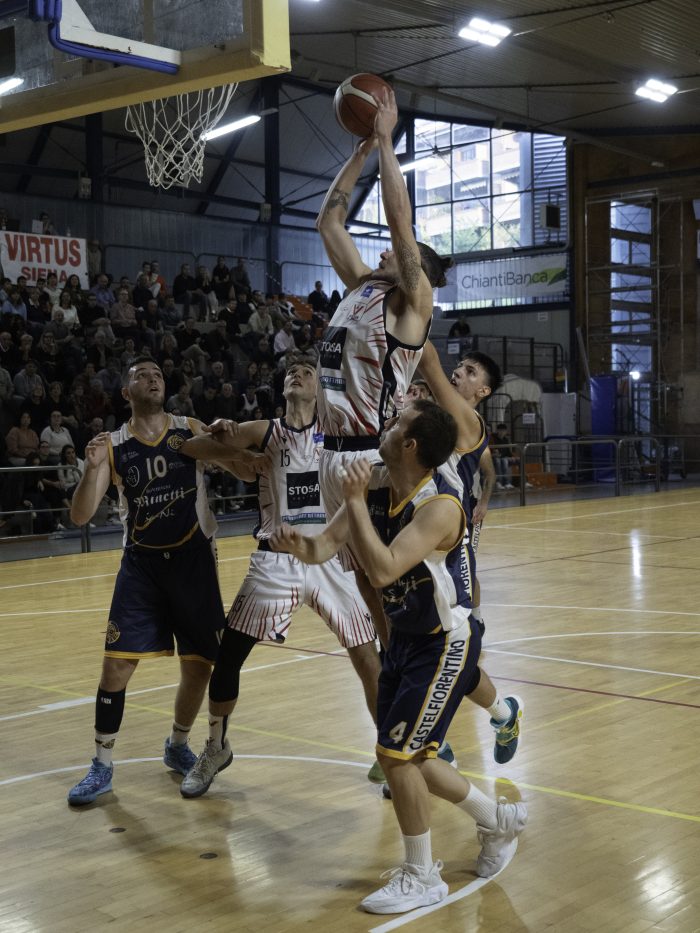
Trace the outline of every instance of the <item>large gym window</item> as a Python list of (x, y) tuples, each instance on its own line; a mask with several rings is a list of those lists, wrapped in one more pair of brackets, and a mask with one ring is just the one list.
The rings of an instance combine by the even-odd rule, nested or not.
[[(561, 137), (478, 127), (455, 123), (416, 119), (414, 125), (415, 160), (426, 159), (426, 167), (413, 170), (417, 237), (442, 253), (457, 255), (516, 248), (564, 245), (567, 239), (566, 159), (565, 140)], [(371, 223), (385, 223), (379, 189), (375, 184), (356, 218)], [(404, 137), (396, 154), (406, 151)]]

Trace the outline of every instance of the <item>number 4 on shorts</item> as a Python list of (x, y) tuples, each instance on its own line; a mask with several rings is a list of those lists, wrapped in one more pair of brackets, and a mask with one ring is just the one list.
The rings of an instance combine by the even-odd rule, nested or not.
[(402, 721), (392, 728), (388, 733), (393, 742), (398, 743), (402, 741), (407, 725), (407, 721)]

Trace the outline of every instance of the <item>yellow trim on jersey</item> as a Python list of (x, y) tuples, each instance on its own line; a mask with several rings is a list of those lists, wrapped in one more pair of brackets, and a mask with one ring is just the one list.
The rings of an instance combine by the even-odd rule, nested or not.
[[(196, 522), (192, 529), (182, 538), (178, 541), (173, 543), (157, 546), (144, 544), (138, 541), (134, 540), (132, 532), (131, 540), (132, 544), (140, 548), (165, 551), (168, 551), (179, 547), (190, 539), (200, 527), (199, 522)], [(134, 524), (134, 531), (142, 529), (149, 526), (138, 527)]]
[(381, 754), (387, 757), (408, 761), (419, 755), (423, 755), (427, 759), (436, 759), (439, 745), (435, 742), (431, 742), (429, 745), (419, 749), (412, 753), (406, 753), (397, 751), (393, 749), (388, 749), (378, 744), (375, 747), (375, 754)]
[(473, 447), (464, 449), (457, 447), (455, 448), (455, 452), (461, 455), (464, 455), (472, 452), (478, 448), (483, 442), (486, 437), (486, 427), (485, 422), (478, 412), (474, 411), (481, 424), (481, 435), (477, 443)]
[(129, 652), (111, 651), (105, 649), (104, 654), (105, 657), (125, 659), (140, 659), (151, 658), (174, 655), (174, 649), (168, 649), (157, 652)]
[(172, 416), (168, 413), (165, 426), (159, 437), (153, 441), (150, 441), (140, 436), (132, 427), (132, 419), (129, 419), (127, 425), (130, 435), (146, 446), (154, 447), (160, 444), (165, 436), (167, 431), (171, 429), (173, 425)]
[(427, 483), (433, 479), (433, 471), (431, 470), (407, 496), (397, 505), (393, 507), (390, 504), (389, 513), (389, 517), (395, 517), (408, 503)]
[(435, 549), (440, 553), (448, 553), (456, 547), (458, 543), (462, 541), (467, 525), (467, 521), (465, 512), (461, 503), (456, 497), (449, 494), (442, 493), (427, 498), (415, 505), (414, 514), (423, 506), (437, 499), (447, 499), (456, 503), (460, 510), (461, 515), (460, 524), (460, 534), (456, 541), (449, 548), (443, 549)]
[(189, 654), (187, 655), (179, 655), (179, 660), (190, 661), (195, 661), (208, 664), (213, 666), (213, 660), (197, 654)]

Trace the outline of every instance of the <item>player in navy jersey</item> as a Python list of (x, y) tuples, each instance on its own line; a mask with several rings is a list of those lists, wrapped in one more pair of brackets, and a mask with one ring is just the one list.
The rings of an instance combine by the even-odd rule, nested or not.
[(381, 588), (385, 609), (391, 623), (391, 636), (379, 682), (377, 754), (387, 776), (404, 843), (405, 859), (384, 887), (362, 901), (362, 908), (373, 913), (399, 913), (436, 903), (447, 897), (447, 886), (440, 877), (441, 862), (433, 862), (429, 818), (431, 793), (453, 803), (476, 820), (481, 849), (475, 866), (480, 877), (491, 877), (503, 869), (515, 853), (517, 836), (526, 824), (525, 804), (491, 800), (436, 755), (461, 699), (477, 677), (481, 635), (471, 615), (463, 539), (467, 519), (456, 491), (436, 469), (454, 451), (458, 428), (452, 416), (433, 403), (421, 399), (385, 427), (379, 451), (386, 467), (359, 460), (347, 461), (343, 478), (344, 506), (321, 535), (306, 538), (287, 525), (273, 535), (272, 545), (309, 562), (325, 561), (349, 540), (373, 586)]
[[(490, 460), (486, 425), (476, 409), (481, 402), (501, 386), (501, 370), (491, 357), (476, 351), (467, 354), (448, 379), (443, 370), (435, 347), (427, 341), (419, 370), (426, 380), (437, 403), (454, 417), (457, 425), (457, 444), (455, 450), (440, 468), (441, 473), (457, 490), (467, 517), (468, 525), (464, 545), (468, 553), (472, 576), (470, 586), (472, 613), (483, 635), (484, 629), (480, 609), (480, 593), (476, 573), (476, 551), (481, 527), (495, 479), (493, 464), (487, 476), (489, 487), (479, 503), (475, 503), (472, 493), (476, 476), (482, 463)], [(517, 750), (524, 707), (522, 699), (514, 695), (501, 699), (490, 680), (484, 676), (468, 698), (491, 712), (491, 724), (495, 731), (494, 759), (501, 764), (509, 762)]]
[(140, 659), (173, 654), (176, 642), (181, 672), (172, 731), (165, 743), (164, 763), (185, 775), (196, 759), (188, 744), (189, 731), (200, 707), (225, 623), (213, 545), (216, 522), (207, 504), (202, 464), (181, 452), (184, 442), (205, 429), (200, 422), (164, 412), (164, 379), (160, 368), (150, 357), (138, 357), (131, 363), (122, 392), (131, 407), (132, 417), (118, 431), (96, 435), (86, 447), (86, 469), (72, 501), (71, 518), (82, 526), (93, 517), (111, 482), (118, 489), (120, 517), (124, 528), (124, 551), (109, 614), (102, 671), (96, 700), (95, 733), (96, 754), (86, 777), (71, 789), (67, 798), (72, 805), (85, 805), (112, 789), (112, 750), (122, 721), (127, 685)]
[[(338, 472), (342, 464), (340, 455), (364, 457), (377, 449), (384, 421), (404, 406), (406, 393), (429, 331), (433, 308), (433, 289), (445, 285), (445, 272), (453, 260), (439, 257), (429, 246), (417, 243), (413, 232), (411, 204), (394, 150), (392, 133), (399, 117), (393, 92), (389, 91), (377, 101), (377, 114), (373, 136), (360, 142), (332, 184), (316, 220), (329, 260), (349, 292), (340, 303), (320, 344), (319, 369), (318, 416), (325, 436), (320, 465), (321, 489), (329, 516), (333, 516), (343, 502)], [(377, 269), (366, 265), (345, 226), (351, 195), (367, 159), (375, 147), (378, 151), (382, 198), (393, 248), (383, 251)], [(387, 637), (380, 601), (361, 573), (356, 579), (371, 611), (380, 639), (386, 645)], [(339, 555), (346, 569), (358, 569), (351, 552), (345, 548)]]
[(375, 643), (376, 634), (366, 606), (359, 594), (352, 574), (344, 572), (337, 558), (319, 566), (307, 566), (290, 555), (271, 552), (268, 542), (273, 531), (284, 521), (303, 533), (318, 534), (326, 525), (325, 505), (319, 487), (318, 462), (323, 440), (315, 409), (317, 373), (314, 362), (290, 361), (284, 381), (286, 413), (283, 418), (248, 422), (234, 427), (235, 433), (193, 438), (184, 445), (185, 453), (225, 462), (230, 453), (254, 446), (265, 455), (257, 466), (260, 520), (254, 533), (259, 547), (252, 555), (248, 572), (231, 607), (209, 688), (209, 736), (205, 748), (181, 784), (181, 794), (188, 798), (199, 797), (207, 791), (217, 773), (230, 765), (233, 755), (226, 735), (228, 719), (235, 707), (239, 692), (241, 667), (259, 640), (285, 641), (295, 611), (305, 604), (317, 612), (345, 648), (364, 688), (368, 708), (375, 723), (380, 662)]

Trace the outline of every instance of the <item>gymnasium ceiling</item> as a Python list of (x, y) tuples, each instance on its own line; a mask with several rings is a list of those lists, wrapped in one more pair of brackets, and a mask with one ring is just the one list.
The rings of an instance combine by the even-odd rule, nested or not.
[[(644, 156), (645, 139), (649, 134), (700, 133), (700, 19), (697, 0), (436, 0), (289, 0), (292, 72), (280, 81), (278, 106), (280, 134), (280, 195), (283, 222), (310, 225), (326, 186), (351, 150), (352, 140), (334, 123), (331, 94), (341, 79), (360, 70), (382, 74), (394, 84), (400, 109), (431, 119), (443, 117), (484, 124), (565, 135), (573, 142), (613, 145), (611, 137), (624, 136), (626, 151)], [(257, 220), (257, 206), (265, 199), (264, 123), (208, 144), (204, 180), (187, 191), (156, 192), (147, 185), (140, 142), (124, 131), (124, 110), (104, 112), (101, 131), (104, 195), (110, 202), (246, 220)], [(0, 136), (0, 192), (72, 199), (77, 193), (79, 175), (87, 170), (85, 117)], [(456, 32), (475, 14), (510, 26), (512, 33), (497, 49), (476, 45), (458, 37)], [(261, 109), (265, 81), (241, 84), (229, 111), (230, 119)], [(651, 76), (676, 84), (680, 91), (663, 106), (638, 98), (634, 89)]]

